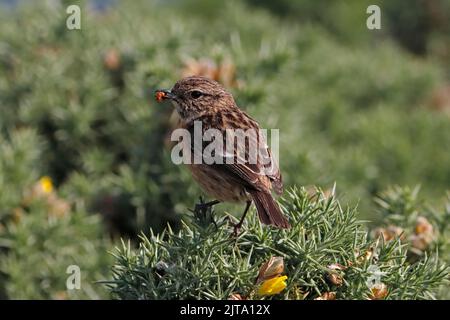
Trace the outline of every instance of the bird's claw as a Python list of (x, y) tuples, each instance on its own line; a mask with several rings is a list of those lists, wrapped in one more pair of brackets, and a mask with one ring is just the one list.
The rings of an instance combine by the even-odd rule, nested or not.
[(233, 225), (233, 236), (237, 238), (239, 235), (240, 230), (241, 228), (241, 224), (237, 224)]
[(234, 223), (232, 222), (230, 217), (226, 217), (225, 219), (229, 221), (227, 222), (233, 227), (233, 231), (231, 235), (233, 237), (231, 238), (236, 238), (240, 235), (240, 231), (242, 226), (242, 221), (241, 221), (238, 223)]

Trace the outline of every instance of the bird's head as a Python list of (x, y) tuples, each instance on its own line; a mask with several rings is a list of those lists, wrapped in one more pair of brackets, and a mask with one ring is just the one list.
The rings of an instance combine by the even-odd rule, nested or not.
[(232, 95), (225, 90), (219, 83), (205, 77), (194, 76), (181, 79), (170, 90), (162, 89), (156, 91), (156, 97), (157, 101), (168, 100), (172, 102), (181, 118), (186, 121), (196, 118), (205, 114), (216, 112), (220, 109), (234, 107), (235, 103)]

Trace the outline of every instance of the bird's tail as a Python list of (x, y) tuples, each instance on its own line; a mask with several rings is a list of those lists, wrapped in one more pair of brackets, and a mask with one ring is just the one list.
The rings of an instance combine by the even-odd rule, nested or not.
[(266, 192), (260, 191), (249, 191), (250, 194), (256, 206), (259, 219), (263, 224), (269, 225), (273, 225), (279, 228), (287, 229), (291, 227), (287, 219), (283, 214), (279, 206), (275, 201), (271, 194)]

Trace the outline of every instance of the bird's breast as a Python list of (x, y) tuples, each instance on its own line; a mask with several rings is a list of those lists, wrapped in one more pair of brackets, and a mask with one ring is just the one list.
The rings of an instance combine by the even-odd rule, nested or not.
[(245, 191), (244, 187), (233, 180), (222, 172), (217, 170), (213, 167), (205, 164), (189, 164), (188, 167), (191, 172), (193, 177), (205, 192), (216, 199), (228, 202), (241, 202), (249, 200), (249, 194)]

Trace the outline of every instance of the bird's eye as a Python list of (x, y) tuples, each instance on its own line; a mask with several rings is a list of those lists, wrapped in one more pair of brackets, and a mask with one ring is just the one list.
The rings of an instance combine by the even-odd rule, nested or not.
[(190, 92), (191, 97), (194, 99), (200, 98), (199, 97), (203, 94), (200, 91), (194, 90)]

